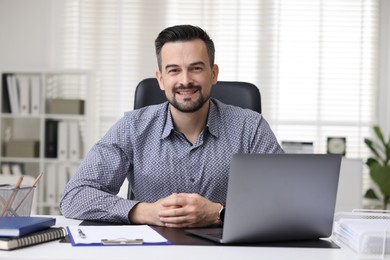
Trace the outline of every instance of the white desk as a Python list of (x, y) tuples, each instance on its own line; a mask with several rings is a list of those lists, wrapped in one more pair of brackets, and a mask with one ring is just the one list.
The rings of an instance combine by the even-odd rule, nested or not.
[[(93, 246), (77, 247), (73, 247), (68, 243), (59, 243), (59, 241), (54, 241), (11, 251), (0, 251), (0, 260), (13, 259), (51, 259), (62, 259), (83, 260), (88, 259), (95, 260), (142, 259), (172, 260), (176, 259), (197, 260), (213, 259), (230, 260), (234, 260), (241, 259), (246, 260), (251, 259), (284, 260), (288, 259), (311, 260), (339, 260), (358, 259), (357, 255), (350, 251), (345, 249), (294, 248), (272, 247), (243, 247), (221, 246), (175, 246), (171, 245), (161, 246), (116, 246), (97, 247)], [(76, 225), (81, 221), (67, 219), (61, 216), (57, 216), (57, 226)]]

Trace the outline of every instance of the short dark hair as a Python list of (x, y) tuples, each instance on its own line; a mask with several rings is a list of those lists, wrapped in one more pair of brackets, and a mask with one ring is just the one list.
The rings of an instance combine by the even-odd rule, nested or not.
[(160, 71), (162, 70), (161, 57), (161, 50), (164, 44), (168, 42), (187, 41), (197, 39), (201, 39), (206, 45), (211, 67), (214, 65), (215, 55), (215, 49), (213, 41), (205, 31), (199, 27), (190, 25), (177, 25), (175, 26), (169, 27), (160, 32), (158, 36), (155, 41), (155, 47), (158, 65)]

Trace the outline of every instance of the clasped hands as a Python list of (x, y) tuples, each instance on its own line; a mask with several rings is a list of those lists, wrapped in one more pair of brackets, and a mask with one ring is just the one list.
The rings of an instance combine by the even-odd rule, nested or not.
[(219, 211), (221, 207), (220, 203), (213, 202), (197, 194), (181, 193), (177, 194), (176, 193), (152, 203), (141, 202), (134, 206), (129, 213), (129, 219), (134, 224), (143, 224), (163, 226), (176, 228), (199, 227), (205, 227), (219, 224)]

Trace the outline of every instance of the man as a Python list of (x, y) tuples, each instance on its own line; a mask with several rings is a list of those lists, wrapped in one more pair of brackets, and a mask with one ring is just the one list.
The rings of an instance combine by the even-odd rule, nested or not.
[[(253, 111), (223, 104), (217, 100), (210, 98), (212, 85), (217, 82), (219, 69), (214, 62), (214, 44), (205, 31), (196, 26), (180, 25), (167, 28), (160, 33), (155, 42), (158, 64), (157, 79), (169, 102), (148, 107), (126, 113), (91, 150), (79, 167), (78, 171), (66, 186), (60, 206), (62, 212), (65, 217), (137, 224), (146, 224), (173, 227), (201, 227), (221, 224), (220, 213), (226, 198), (229, 166), (233, 153), (279, 153), (283, 152), (268, 124), (261, 115)], [(131, 183), (134, 200), (127, 200), (116, 196), (126, 176)]]

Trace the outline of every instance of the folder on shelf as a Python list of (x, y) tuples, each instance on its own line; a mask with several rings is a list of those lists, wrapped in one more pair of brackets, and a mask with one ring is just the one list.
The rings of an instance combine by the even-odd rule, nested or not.
[(11, 113), (15, 114), (19, 114), (19, 92), (17, 83), (15, 75), (11, 74), (10, 74), (8, 75), (7, 76), (7, 85), (9, 97), (9, 101), (11, 110)]
[(117, 225), (113, 226), (67, 226), (69, 236), (72, 246), (112, 246), (145, 245), (169, 245), (171, 243), (152, 228), (146, 225)]
[(20, 93), (20, 114), (25, 115), (31, 114), (30, 113), (30, 91), (29, 76), (25, 75), (17, 75), (17, 79)]
[(5, 74), (7, 73), (3, 74), (2, 75), (2, 98), (1, 96), (2, 102), (2, 113), (11, 113), (10, 103), (8, 89), (8, 85), (7, 78), (9, 74)]
[(24, 172), (22, 166), (24, 165), (21, 163), (12, 163), (11, 166), (11, 171), (14, 176), (19, 176), (24, 175)]
[(57, 155), (58, 159), (60, 159), (65, 160), (69, 158), (68, 147), (68, 136), (71, 137), (68, 132), (68, 123), (65, 121), (60, 121), (58, 124), (58, 148)]
[(45, 157), (48, 158), (57, 158), (58, 134), (58, 121), (49, 119), (45, 121)]
[(9, 163), (3, 163), (1, 166), (1, 172), (3, 176), (10, 176), (11, 174), (11, 167)]
[(57, 187), (57, 181), (56, 174), (57, 176), (56, 169), (56, 165), (54, 164), (48, 164), (46, 167), (46, 172), (44, 176), (45, 178), (45, 188), (46, 196), (45, 201), (48, 203), (56, 203), (56, 199), (57, 197), (56, 193)]
[(68, 134), (69, 140), (69, 159), (74, 160), (78, 160), (81, 158), (81, 154), (80, 149), (81, 151), (80, 133), (79, 129), (78, 122), (69, 122), (69, 136)]
[(69, 179), (68, 176), (68, 168), (66, 164), (60, 164), (58, 165), (57, 178), (57, 188), (58, 186), (57, 193), (57, 201), (60, 201), (62, 197), (65, 187)]
[(40, 78), (37, 74), (37, 76), (32, 76), (30, 77), (31, 83), (30, 85), (31, 89), (31, 114), (34, 115), (38, 115), (40, 114), (41, 104), (40, 100), (41, 90), (40, 82)]

